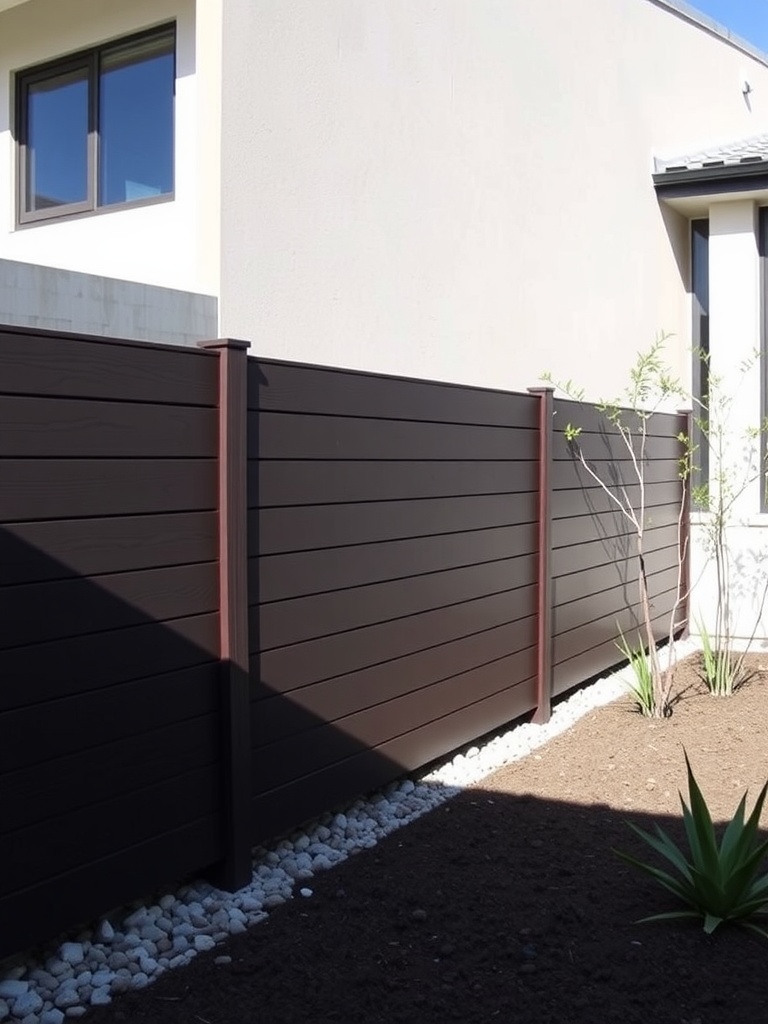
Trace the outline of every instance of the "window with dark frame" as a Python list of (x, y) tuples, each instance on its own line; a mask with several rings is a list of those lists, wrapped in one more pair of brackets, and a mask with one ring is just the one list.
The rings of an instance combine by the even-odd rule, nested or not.
[(705, 418), (704, 411), (708, 405), (709, 373), (709, 219), (699, 219), (691, 221), (691, 281), (693, 316), (692, 331), (693, 362), (692, 367), (692, 392), (694, 401), (693, 412), (692, 442), (695, 450), (692, 484), (694, 488), (706, 486), (709, 481), (709, 450), (707, 437), (696, 422)]
[(18, 157), (18, 222), (22, 224), (127, 205), (173, 198), (174, 182), (175, 26), (166, 26), (18, 73), (16, 81)]

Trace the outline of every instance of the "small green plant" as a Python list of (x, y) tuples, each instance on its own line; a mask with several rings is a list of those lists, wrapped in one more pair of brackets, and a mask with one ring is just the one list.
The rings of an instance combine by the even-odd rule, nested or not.
[(758, 425), (738, 429), (731, 421), (736, 410), (740, 416), (743, 403), (740, 393), (743, 383), (753, 377), (761, 356), (757, 348), (738, 366), (738, 377), (731, 368), (725, 376), (713, 372), (709, 351), (699, 348), (693, 351), (700, 364), (700, 376), (705, 385), (701, 396), (691, 396), (694, 408), (693, 423), (698, 433), (704, 464), (696, 467), (697, 484), (690, 489), (693, 505), (700, 514), (699, 528), (704, 542), (704, 552), (714, 571), (714, 598), (708, 611), (709, 628), (700, 620), (698, 626), (704, 657), (704, 680), (713, 696), (730, 696), (745, 679), (744, 659), (761, 625), (768, 594), (768, 582), (755, 591), (760, 598), (751, 631), (740, 651), (736, 650), (736, 611), (745, 593), (744, 572), (734, 573), (731, 545), (732, 527), (738, 523), (738, 512), (767, 467), (765, 439), (768, 435), (768, 419)]
[(655, 707), (655, 698), (652, 673), (650, 663), (641, 642), (636, 648), (631, 646), (620, 629), (621, 641), (615, 645), (627, 661), (634, 677), (634, 681), (628, 681), (627, 686), (641, 714), (647, 717), (654, 717)]
[[(581, 443), (582, 428), (578, 424), (566, 423), (563, 432), (573, 457), (604, 494), (613, 509), (624, 518), (634, 536), (637, 575), (639, 626), (643, 636), (641, 653), (634, 656), (620, 648), (637, 672), (648, 669), (651, 689), (649, 700), (645, 676), (639, 676), (638, 702), (643, 714), (662, 719), (669, 714), (676, 667), (674, 652), (675, 639), (684, 622), (683, 607), (687, 594), (685, 576), (688, 540), (684, 520), (692, 450), (686, 443), (679, 465), (682, 496), (678, 512), (677, 579), (668, 620), (666, 663), (662, 666), (657, 649), (658, 626), (652, 605), (650, 576), (646, 562), (646, 534), (651, 524), (648, 508), (650, 488), (649, 472), (653, 417), (686, 395), (681, 384), (670, 373), (664, 362), (663, 351), (668, 335), (661, 334), (647, 351), (639, 353), (630, 373), (630, 381), (621, 398), (597, 403), (596, 408), (603, 417), (605, 430), (615, 438), (624, 458), (610, 457), (607, 469), (602, 460), (589, 457)], [(543, 373), (542, 379), (574, 401), (583, 402), (585, 395), (583, 389), (575, 386), (572, 380), (556, 381), (550, 373)]]
[(716, 645), (702, 621), (697, 620), (696, 627), (702, 644), (703, 680), (712, 696), (731, 696), (744, 680), (744, 654), (738, 655), (727, 647), (720, 647)]
[(711, 815), (692, 771), (688, 756), (684, 751), (687, 770), (690, 806), (680, 797), (689, 850), (688, 857), (659, 825), (655, 825), (655, 836), (628, 821), (629, 827), (674, 867), (675, 874), (645, 863), (623, 852), (615, 851), (621, 858), (651, 876), (690, 908), (650, 916), (637, 923), (684, 918), (703, 918), (705, 932), (710, 935), (723, 922), (737, 923), (767, 938), (768, 931), (749, 920), (758, 914), (768, 913), (768, 875), (757, 877), (768, 846), (768, 841), (758, 842), (759, 821), (768, 788), (768, 782), (763, 786), (748, 819), (744, 819), (747, 792), (742, 796), (734, 816), (726, 828), (718, 847)]

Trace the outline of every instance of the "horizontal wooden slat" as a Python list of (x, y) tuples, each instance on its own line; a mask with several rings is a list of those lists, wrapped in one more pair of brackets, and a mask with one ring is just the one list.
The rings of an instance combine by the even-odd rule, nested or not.
[[(612, 634), (607, 631), (596, 632), (586, 635), (578, 629), (556, 640), (554, 647), (555, 664), (553, 693), (558, 696), (569, 689), (582, 683), (594, 675), (601, 674), (613, 669), (621, 663), (622, 656), (616, 645), (620, 636), (617, 625)], [(668, 636), (670, 612), (674, 598), (668, 594), (657, 599), (658, 612), (652, 621), (654, 635), (657, 642), (665, 640)], [(617, 622), (626, 636), (634, 638), (633, 621), (626, 609)], [(590, 646), (590, 641), (594, 641), (594, 646)]]
[[(618, 461), (595, 460), (589, 466), (597, 475), (597, 481), (592, 477), (584, 466), (577, 462), (560, 461), (553, 464), (552, 482), (554, 491), (578, 487), (591, 491), (606, 484), (614, 491), (623, 486), (639, 484), (639, 477), (631, 462), (626, 460)], [(673, 488), (679, 488), (679, 463), (673, 459), (656, 460), (643, 468), (642, 477), (645, 485), (665, 483), (671, 484)]]
[[(553, 551), (559, 551), (572, 547), (577, 548), (599, 538), (610, 539), (634, 535), (634, 528), (627, 519), (617, 511), (602, 512), (594, 516), (585, 515), (556, 519), (552, 525), (552, 535)], [(645, 527), (648, 532), (672, 528), (676, 530), (680, 505), (669, 503), (646, 508)]]
[(525, 684), (499, 693), (437, 721), (425, 725), (372, 750), (364, 750), (352, 757), (306, 777), (299, 782), (254, 797), (252, 803), (253, 841), (257, 842), (280, 832), (293, 823), (307, 819), (344, 800), (349, 800), (442, 756), (452, 750), (525, 714), (533, 708), (535, 700), (534, 685)]
[(250, 458), (276, 459), (365, 460), (481, 460), (536, 459), (538, 436), (536, 430), (415, 421), (265, 412), (250, 414), (248, 422), (248, 449)]
[(217, 506), (217, 467), (215, 461), (185, 460), (24, 460), (8, 459), (3, 462), (3, 485), (0, 489), (0, 521), (71, 518), (210, 510)]
[(65, 458), (214, 458), (217, 452), (217, 411), (207, 408), (65, 399), (46, 399), (0, 395), (0, 457)]
[[(249, 604), (284, 599), (433, 572), (507, 558), (519, 552), (534, 552), (536, 540), (535, 524), (477, 531), (366, 545), (249, 559), (248, 566)], [(521, 561), (518, 575), (514, 577), (513, 585), (523, 585), (530, 577), (531, 567)]]
[(213, 561), (218, 557), (217, 516), (212, 512), (45, 521), (0, 525), (0, 583), (8, 585), (168, 566), (187, 563)]
[(153, 402), (171, 404), (216, 406), (218, 393), (218, 359), (215, 354), (191, 348), (165, 348), (161, 346), (111, 341), (98, 338), (79, 338), (66, 335), (56, 336), (4, 329), (0, 331), (0, 357), (2, 361), (0, 393), (126, 401)]
[(32, 705), (39, 702), (91, 691), (112, 685), (198, 665), (219, 659), (219, 620), (217, 614), (207, 614), (165, 623), (153, 623), (129, 628), (0, 651), (0, 711)]
[[(617, 613), (612, 630), (598, 628), (597, 623), (582, 630), (574, 630), (557, 639), (554, 646), (555, 666), (554, 673), (555, 683), (554, 694), (561, 693), (566, 684), (564, 680), (570, 680), (569, 685), (575, 685), (598, 673), (606, 672), (616, 664), (616, 657), (623, 657), (615, 643), (622, 638), (617, 626), (622, 626), (623, 634), (634, 641), (637, 637), (636, 625), (633, 619), (626, 610)], [(658, 627), (653, 630), (657, 641), (665, 638), (669, 625), (669, 605), (661, 604), (655, 619)], [(577, 671), (582, 673), (581, 679), (577, 679)]]
[[(552, 576), (558, 577), (628, 560), (633, 562), (636, 558), (637, 539), (635, 534), (627, 533), (621, 536), (603, 538), (553, 550), (552, 558)], [(677, 546), (677, 526), (673, 524), (668, 526), (645, 531), (643, 542), (644, 550), (649, 553), (666, 547)]]
[[(618, 436), (618, 429), (611, 425), (604, 414), (596, 406), (558, 397), (554, 399), (555, 424), (562, 430), (567, 423), (577, 427), (581, 427), (583, 432), (598, 433), (614, 433)], [(646, 432), (648, 436), (674, 436), (686, 428), (686, 418), (676, 413), (662, 412), (653, 412), (646, 421)], [(624, 407), (621, 411), (621, 423), (636, 433), (642, 427), (636, 413)]]
[[(622, 515), (614, 500), (598, 486), (587, 488), (579, 486), (574, 488), (554, 491), (552, 498), (553, 527), (557, 519), (581, 516), (592, 516), (605, 513)], [(669, 503), (678, 507), (682, 492), (677, 482), (649, 483), (645, 491), (646, 512), (651, 516), (655, 513), (652, 510)], [(636, 484), (626, 487), (627, 495), (634, 509), (639, 509), (640, 489)]]
[[(50, 761), (78, 753), (102, 759), (114, 743), (191, 718), (217, 713), (219, 706), (219, 662), (208, 663), (163, 675), (158, 675), (5, 712), (0, 715), (0, 734), (4, 737), (0, 749), (0, 774), (39, 764), (42, 772), (51, 772)], [(101, 754), (90, 754), (93, 747), (101, 748)], [(39, 736), (45, 736), (45, 745), (38, 743)]]
[[(313, 740), (318, 730), (334, 724), (342, 737), (352, 734), (360, 713), (368, 713), (371, 717), (367, 721), (381, 720), (382, 729), (389, 727), (392, 707), (410, 708), (412, 712), (409, 728), (438, 715), (443, 694), (464, 692), (466, 704), (479, 697), (480, 679), (498, 679), (502, 686), (516, 686), (522, 681), (534, 678), (536, 671), (536, 650), (528, 648), (490, 658), (485, 651), (474, 658), (467, 669), (452, 672), (441, 679), (424, 680), (420, 686), (408, 688), (398, 687), (396, 677), (386, 681), (391, 684), (373, 691), (371, 687), (345, 687), (345, 694), (339, 694), (338, 689), (328, 684), (305, 687), (286, 696), (277, 693), (253, 706), (252, 711), (254, 749), (262, 762), (269, 759), (269, 751), (275, 749), (275, 744), (297, 740), (300, 735), (307, 741), (309, 751), (319, 751)], [(419, 702), (402, 705), (401, 700), (421, 693)], [(337, 716), (333, 710), (342, 708), (343, 715)]]
[(87, 855), (72, 871), (50, 878), (35, 886), (19, 890), (0, 900), (0, 957), (49, 940), (51, 936), (79, 921), (90, 920), (110, 909), (163, 887), (172, 892), (182, 879), (198, 873), (222, 857), (219, 817), (216, 813), (201, 816), (177, 829), (163, 830), (144, 843), (134, 843), (128, 835), (125, 847), (98, 861)]
[(529, 616), (531, 607), (530, 587), (472, 601), (344, 633), (262, 653), (259, 661), (260, 677), (266, 686), (280, 693), (421, 650)]
[(536, 424), (537, 399), (527, 394), (516, 394), (455, 385), (380, 376), (328, 368), (266, 361), (250, 357), (248, 361), (248, 409), (253, 410), (311, 413), (515, 427), (530, 427)]
[(214, 563), (158, 569), (0, 588), (0, 648), (43, 643), (56, 639), (137, 625), (148, 622), (185, 617), (216, 611), (218, 604), (218, 563)]
[(397, 737), (462, 710), (494, 695), (512, 691), (519, 685), (530, 689), (530, 679), (516, 678), (510, 673), (510, 659), (502, 659), (413, 692), (332, 723), (319, 722), (315, 728), (269, 745), (254, 752), (252, 766), (254, 787), (277, 787), (341, 760), (348, 758), (365, 749), (373, 749)]
[(590, 462), (594, 460), (631, 461), (631, 452), (639, 461), (643, 451), (648, 462), (658, 459), (679, 459), (684, 451), (675, 434), (663, 434), (659, 436), (648, 436), (643, 444), (640, 439), (633, 440), (631, 450), (617, 434), (587, 432), (583, 431), (575, 441), (569, 442), (562, 428), (564, 424), (555, 418), (556, 427), (553, 437), (553, 458), (556, 462), (563, 461), (567, 462), (578, 461), (582, 456)]
[(294, 727), (303, 729), (319, 718), (331, 721), (496, 660), (518, 655), (521, 660), (516, 670), (525, 679), (532, 673), (535, 662), (535, 620), (532, 616), (440, 645), (292, 691), (287, 698), (271, 689), (253, 672), (251, 678), (253, 744), (259, 745), (289, 734)]
[[(553, 582), (554, 605), (559, 608), (575, 600), (585, 600), (594, 595), (600, 595), (609, 589), (617, 587), (628, 588), (627, 592), (635, 599), (638, 576), (638, 561), (631, 548), (629, 555), (607, 564), (590, 566), (583, 570), (558, 577)], [(655, 574), (668, 569), (677, 568), (679, 548), (676, 546), (647, 550), (645, 557), (646, 571), (651, 578)]]
[(536, 522), (536, 494), (530, 492), (517, 494), (478, 495), (391, 502), (371, 502), (301, 507), (251, 509), (248, 523), (249, 552), (251, 556), (419, 537), (426, 538), (436, 534), (454, 533)]
[(250, 611), (251, 634), (258, 634), (261, 651), (406, 616), (508, 590), (520, 574), (519, 559), (513, 558), (482, 564), (324, 594), (254, 606)]
[(3, 871), (0, 875), (0, 898), (14, 891), (43, 882), (53, 875), (70, 871), (87, 862), (110, 856), (130, 844), (144, 842), (156, 836), (217, 812), (220, 799), (220, 782), (216, 768), (210, 766), (168, 779), (113, 799), (42, 821), (7, 835), (3, 846)]
[[(630, 579), (625, 583), (607, 587), (603, 590), (563, 604), (557, 602), (553, 610), (553, 635), (556, 637), (569, 630), (584, 627), (602, 619), (610, 619), (612, 624), (621, 608), (636, 607), (638, 599), (638, 589), (636, 581)], [(673, 566), (657, 572), (649, 577), (649, 585), (652, 593), (664, 593), (676, 583), (677, 567)]]
[[(34, 826), (38, 822), (94, 807), (105, 801), (117, 801), (135, 790), (158, 785), (164, 781), (210, 765), (214, 773), (219, 750), (219, 719), (216, 713), (153, 729), (149, 721), (144, 731), (126, 739), (111, 741), (107, 744), (0, 776), (0, 784), (4, 792), (2, 833), (7, 835), (15, 830)], [(69, 720), (63, 717), (59, 728), (68, 730)], [(35, 739), (33, 733), (27, 735), (28, 743)]]
[(305, 505), (367, 501), (396, 500), (476, 494), (506, 493), (535, 490), (537, 477), (535, 462), (475, 461), (471, 462), (433, 461), (427, 462), (302, 461), (248, 462), (248, 506)]

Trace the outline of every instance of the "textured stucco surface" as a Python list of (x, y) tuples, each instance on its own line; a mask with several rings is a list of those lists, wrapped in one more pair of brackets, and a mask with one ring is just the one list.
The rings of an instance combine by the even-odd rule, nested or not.
[[(756, 134), (768, 115), (768, 67), (707, 30), (647, 0), (550, 0), (546, 3), (448, 0), (328, 0), (228, 0), (223, 21), (222, 240), (221, 332), (254, 340), (259, 354), (517, 389), (535, 383), (543, 369), (585, 384), (589, 398), (617, 392), (635, 355), (663, 329), (676, 335), (672, 358), (684, 374), (689, 364), (688, 228), (684, 216), (660, 208), (652, 183), (653, 157)], [(751, 110), (740, 91), (745, 73), (752, 82)]]

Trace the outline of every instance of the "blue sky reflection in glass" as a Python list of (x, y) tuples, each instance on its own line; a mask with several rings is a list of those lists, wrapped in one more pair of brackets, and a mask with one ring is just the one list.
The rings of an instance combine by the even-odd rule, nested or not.
[(87, 201), (88, 194), (88, 68), (80, 68), (29, 85), (28, 101), (27, 193), (33, 211), (62, 205)]
[(174, 57), (172, 35), (165, 35), (107, 52), (102, 59), (100, 79), (99, 168), (99, 205), (112, 205), (173, 192), (173, 138)]

